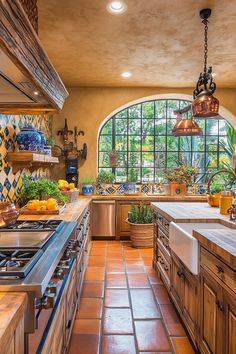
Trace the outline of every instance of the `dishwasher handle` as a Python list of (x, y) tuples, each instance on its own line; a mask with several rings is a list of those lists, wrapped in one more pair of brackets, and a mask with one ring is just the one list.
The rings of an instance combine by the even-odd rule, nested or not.
[(97, 200), (91, 202), (94, 204), (115, 204), (115, 201), (113, 200), (100, 200), (102, 201), (99, 200), (95, 201)]

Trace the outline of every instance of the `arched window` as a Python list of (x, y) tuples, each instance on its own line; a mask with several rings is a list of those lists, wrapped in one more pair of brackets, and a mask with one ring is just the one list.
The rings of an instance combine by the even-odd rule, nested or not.
[[(223, 119), (215, 119), (211, 118), (207, 119), (201, 118), (195, 119), (203, 131), (203, 136), (196, 136), (176, 137), (172, 136), (172, 129), (176, 121), (176, 116), (173, 111), (185, 107), (191, 103), (190, 101), (175, 99), (158, 99), (133, 105), (127, 108), (122, 110), (109, 119), (101, 128), (98, 143), (98, 149), (99, 153), (98, 162), (99, 171), (104, 170), (111, 171), (115, 174), (117, 183), (125, 182), (130, 175), (136, 173), (138, 182), (158, 182), (162, 181), (165, 168), (172, 168), (181, 164), (190, 164), (198, 168), (199, 174), (196, 178), (197, 181), (206, 182), (208, 175), (219, 168), (224, 167), (225, 162), (229, 161), (229, 157), (221, 144), (227, 143), (227, 131), (228, 123)], [(116, 167), (110, 167), (109, 153), (113, 150), (117, 151), (118, 161)], [(191, 111), (186, 114), (191, 115)]]

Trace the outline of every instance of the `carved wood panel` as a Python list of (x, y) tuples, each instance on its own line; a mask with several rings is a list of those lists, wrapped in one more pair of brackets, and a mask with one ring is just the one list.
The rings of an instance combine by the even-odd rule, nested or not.
[(37, 34), (38, 32), (38, 13), (37, 0), (19, 0), (25, 11), (33, 27), (36, 32)]

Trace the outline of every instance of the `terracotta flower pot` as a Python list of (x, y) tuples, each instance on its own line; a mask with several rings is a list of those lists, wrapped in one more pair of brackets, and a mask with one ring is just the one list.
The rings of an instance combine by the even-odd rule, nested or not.
[(173, 196), (182, 196), (186, 195), (187, 191), (187, 187), (186, 183), (184, 183), (180, 184), (176, 182), (172, 182), (168, 183), (170, 184), (170, 195)]
[(219, 207), (220, 195), (220, 193), (215, 193), (217, 194), (209, 195), (208, 193), (207, 198), (207, 200), (208, 204), (212, 207)]
[(126, 221), (130, 226), (130, 236), (132, 247), (137, 248), (149, 248), (153, 247), (154, 228), (154, 224), (153, 223), (147, 224), (135, 224), (128, 221), (128, 218)]

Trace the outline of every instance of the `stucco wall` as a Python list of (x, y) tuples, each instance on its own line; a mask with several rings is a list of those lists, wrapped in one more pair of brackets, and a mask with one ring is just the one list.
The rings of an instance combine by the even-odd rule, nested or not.
[[(83, 130), (86, 136), (78, 138), (78, 147), (81, 148), (84, 141), (88, 146), (88, 155), (87, 159), (80, 167), (80, 178), (84, 176), (92, 176), (96, 177), (97, 171), (97, 140), (100, 126), (106, 118), (121, 107), (139, 99), (151, 96), (155, 96), (165, 94), (182, 94), (183, 98), (191, 97), (193, 88), (186, 89), (132, 88), (69, 88), (69, 96), (61, 113), (53, 117), (53, 130), (54, 134), (64, 126), (64, 118), (68, 119), (69, 130), (77, 126), (78, 130)], [(217, 89), (216, 96), (220, 101), (221, 106), (225, 108), (220, 113), (236, 128), (236, 89)], [(57, 172), (58, 177), (64, 175), (64, 167), (62, 163)], [(57, 136), (57, 143), (61, 144), (63, 142)]]

